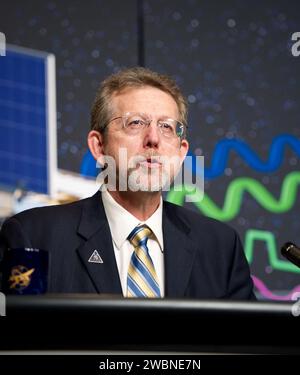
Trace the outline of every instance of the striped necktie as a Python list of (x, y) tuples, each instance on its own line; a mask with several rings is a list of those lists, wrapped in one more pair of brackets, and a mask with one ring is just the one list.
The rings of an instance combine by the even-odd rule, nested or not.
[(129, 267), (127, 279), (127, 297), (160, 297), (160, 291), (156, 274), (152, 260), (149, 254), (149, 251), (147, 247), (147, 241), (152, 232), (146, 225), (136, 226), (127, 238), (134, 247), (134, 251), (132, 255)]

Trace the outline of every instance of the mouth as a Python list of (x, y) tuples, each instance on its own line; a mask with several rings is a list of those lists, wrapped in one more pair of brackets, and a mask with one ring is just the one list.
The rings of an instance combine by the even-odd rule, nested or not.
[(159, 159), (154, 157), (150, 157), (141, 161), (140, 164), (142, 166), (153, 169), (156, 168), (161, 168), (162, 164), (159, 160)]

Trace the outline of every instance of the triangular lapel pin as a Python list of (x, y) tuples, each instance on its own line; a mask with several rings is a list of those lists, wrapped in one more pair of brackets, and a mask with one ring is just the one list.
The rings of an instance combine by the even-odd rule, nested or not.
[(100, 255), (97, 250), (94, 250), (92, 254), (88, 260), (89, 263), (103, 263), (103, 261)]

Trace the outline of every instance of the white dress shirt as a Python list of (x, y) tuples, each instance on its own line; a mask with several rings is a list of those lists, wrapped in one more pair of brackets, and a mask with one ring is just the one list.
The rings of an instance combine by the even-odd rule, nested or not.
[(127, 293), (127, 276), (130, 260), (135, 247), (127, 240), (128, 236), (135, 227), (142, 224), (146, 224), (152, 231), (155, 237), (156, 238), (148, 238), (147, 246), (155, 268), (162, 298), (164, 295), (164, 268), (163, 245), (162, 220), (162, 208), (163, 204), (161, 198), (159, 206), (152, 216), (143, 223), (115, 201), (115, 200), (107, 190), (102, 188), (102, 199), (105, 211), (108, 221), (113, 241), (113, 245), (123, 293), (125, 297)]

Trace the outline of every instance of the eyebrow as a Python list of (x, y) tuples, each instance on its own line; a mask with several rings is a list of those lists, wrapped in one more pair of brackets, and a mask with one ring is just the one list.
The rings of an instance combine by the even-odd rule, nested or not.
[[(126, 115), (124, 114), (130, 113), (144, 115), (149, 116), (147, 117), (152, 117), (152, 115), (144, 112), (142, 111), (127, 111), (123, 114)], [(158, 117), (157, 115), (158, 119), (174, 119), (172, 120), (181, 121), (176, 119), (178, 118), (176, 117), (175, 117), (168, 115), (159, 115)]]

